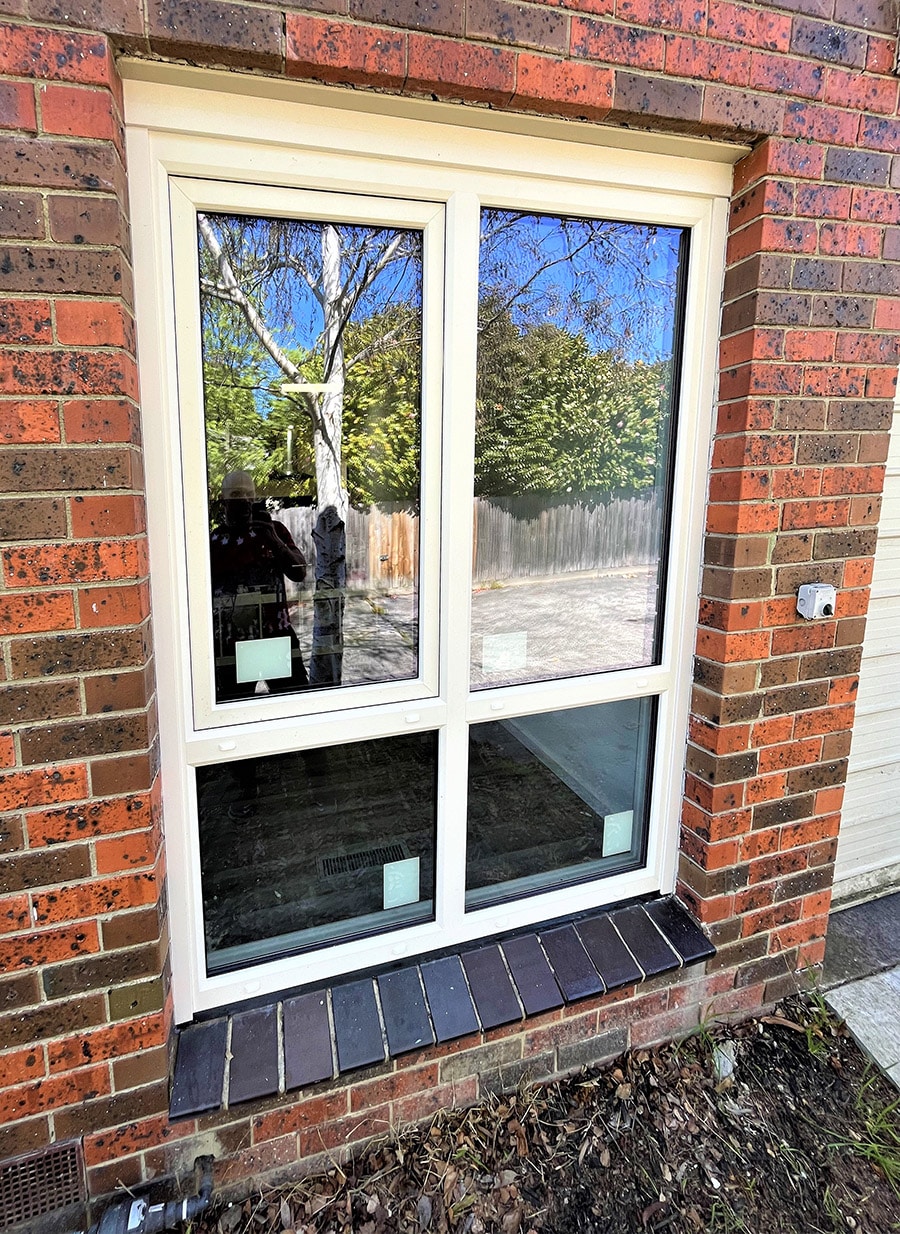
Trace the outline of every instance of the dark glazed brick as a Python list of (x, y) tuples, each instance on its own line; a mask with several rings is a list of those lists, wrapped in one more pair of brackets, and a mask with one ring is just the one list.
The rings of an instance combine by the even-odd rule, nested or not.
[[(68, 999), (64, 1001), (31, 1009), (24, 1007), (14, 1013), (0, 1018), (0, 1039), (6, 1048), (33, 1043), (48, 1038), (74, 1035), (106, 1022), (106, 1009), (103, 996), (98, 993), (83, 999)], [(17, 988), (4, 983), (0, 994), (11, 988), (17, 994)], [(4, 1008), (17, 1005), (12, 999)]]
[(51, 237), (61, 244), (77, 244), (120, 245), (124, 241), (127, 227), (122, 210), (116, 198), (53, 195), (48, 202)]
[(702, 108), (702, 88), (694, 84), (668, 80), (662, 77), (648, 77), (619, 70), (615, 73), (614, 111), (643, 116), (653, 119), (672, 119), (682, 121), (700, 120)]
[(715, 948), (700, 928), (672, 896), (645, 905), (646, 912), (665, 935), (668, 940), (680, 955), (685, 964), (692, 964), (715, 955)]
[(42, 237), (44, 233), (41, 211), (41, 197), (37, 194), (1, 191), (0, 196), (0, 236), (7, 238), (36, 239)]
[(385, 1056), (381, 1027), (372, 981), (367, 979), (332, 988), (332, 1000), (339, 1069), (342, 1072), (383, 1060)]
[(349, 16), (379, 24), (413, 30), (422, 30), (451, 35), (460, 35), (464, 34), (465, 12), (464, 0), (350, 0)]
[(864, 34), (826, 23), (799, 18), (794, 22), (791, 43), (791, 52), (833, 63), (839, 63), (862, 69), (865, 65), (868, 41)]
[(279, 1086), (278, 1060), (277, 1005), (234, 1014), (232, 1020), (230, 1051), (231, 1058), (228, 1099), (230, 1105), (275, 1094)]
[[(17, 678), (64, 676), (82, 672), (89, 673), (95, 669), (109, 669), (143, 665), (149, 659), (149, 640), (145, 628), (120, 632), (103, 632), (86, 635), (71, 635), (15, 640), (12, 652), (13, 676)], [(96, 783), (93, 788), (100, 795)]]
[(16, 185), (45, 188), (82, 189), (115, 192), (121, 188), (122, 167), (116, 152), (111, 146), (103, 144), (93, 146), (43, 139), (37, 142), (14, 137), (0, 138), (0, 163), (7, 186)]
[(103, 490), (129, 488), (132, 482), (132, 459), (129, 451), (124, 449), (83, 448), (53, 448), (4, 448), (0, 453), (0, 482), (8, 493), (53, 490)]
[(563, 1000), (552, 971), (536, 935), (528, 934), (503, 942), (502, 948), (521, 1000), (527, 1014), (532, 1015), (561, 1006)]
[(144, 712), (120, 717), (96, 719), (77, 723), (62, 724), (49, 728), (23, 729), (20, 736), (22, 759), (25, 766), (91, 756), (95, 754), (110, 754), (144, 749), (149, 745), (148, 718)]
[(811, 817), (815, 814), (815, 797), (811, 793), (803, 796), (782, 799), (758, 804), (753, 807), (752, 818), (752, 828), (757, 829), (778, 826), (784, 823)]
[(75, 881), (91, 875), (90, 858), (87, 845), (76, 845), (57, 851), (44, 849), (36, 852), (24, 853), (14, 858), (8, 858), (0, 864), (0, 894), (6, 894), (50, 885)]
[(193, 0), (189, 5), (177, 0), (151, 0), (148, 6), (148, 31), (151, 49), (177, 55), (192, 51), (208, 63), (233, 65), (241, 67), (283, 68), (282, 34), (280, 14), (276, 11), (211, 0)]
[(573, 925), (567, 925), (562, 927), (541, 933), (541, 943), (555, 971), (558, 982), (567, 1002), (602, 992), (604, 988), (602, 980), (590, 959)]
[[(41, 719), (53, 719), (78, 715), (81, 709), (80, 694), (77, 682), (45, 683), (28, 686), (15, 687), (7, 685), (0, 693), (0, 724), (14, 724)], [(0, 871), (0, 884), (2, 884), (2, 871)]]
[(79, 961), (74, 961), (45, 968), (42, 974), (42, 981), (48, 999), (68, 998), (92, 989), (102, 989), (145, 978), (158, 976), (161, 968), (161, 959), (158, 945), (154, 944)]
[(577, 930), (592, 961), (602, 978), (607, 990), (611, 990), (641, 981), (644, 975), (607, 915), (584, 919), (577, 923)]
[(423, 964), (421, 970), (433, 1022), (438, 1042), (448, 1041), (478, 1031), (479, 1027), (459, 958), (455, 955)]
[(663, 938), (642, 907), (634, 906), (614, 913), (611, 919), (647, 977), (653, 976), (680, 966), (681, 958)]
[(44, 541), (63, 538), (67, 535), (65, 506), (63, 500), (48, 498), (0, 500), (0, 542), (36, 540)]
[[(143, 34), (142, 6), (134, 0), (82, 0), (76, 9), (63, 0), (29, 0), (28, 12), (31, 19), (51, 22), (55, 24), (69, 24), (92, 30), (101, 30), (106, 34), (139, 36)], [(134, 37), (116, 41), (117, 48), (123, 43), (129, 48), (141, 46), (142, 39)]]
[(227, 1031), (227, 1019), (220, 1019), (187, 1026), (179, 1034), (169, 1113), (172, 1120), (219, 1108), (222, 1102)]
[(830, 148), (825, 160), (824, 175), (826, 180), (882, 187), (888, 185), (891, 162), (889, 155), (839, 148)]
[(39, 292), (67, 294), (101, 295), (130, 297), (131, 288), (130, 276), (127, 272), (121, 254), (78, 249), (52, 248), (33, 248), (23, 246), (0, 248), (0, 292)]
[(490, 945), (465, 954), (461, 957), (482, 1026), (487, 1029), (520, 1019), (522, 1012), (498, 945)]
[(394, 1056), (434, 1042), (434, 1034), (430, 1023), (417, 967), (413, 966), (378, 976), (378, 986), (388, 1044), (389, 1055)]
[(285, 1001), (283, 1005), (284, 1056), (285, 1064), (285, 1088), (290, 1090), (331, 1078), (334, 1072), (330, 1026), (325, 991), (310, 993)]
[(568, 50), (568, 21), (565, 14), (555, 9), (511, 2), (507, 0), (468, 0), (466, 15), (466, 35), (471, 38), (481, 38), (551, 51), (564, 52)]

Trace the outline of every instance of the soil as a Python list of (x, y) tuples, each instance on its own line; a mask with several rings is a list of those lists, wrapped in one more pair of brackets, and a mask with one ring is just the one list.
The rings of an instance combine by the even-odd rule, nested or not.
[(900, 1228), (900, 1115), (897, 1090), (867, 1060), (817, 996), (788, 999), (772, 1014), (734, 1026), (706, 1027), (681, 1042), (629, 1053), (615, 1065), (550, 1084), (491, 1097), (472, 1109), (439, 1114), (430, 1125), (412, 1127), (371, 1146), (352, 1161), (278, 1190), (257, 1190), (241, 1201), (211, 1210), (189, 1234), (491, 1234), (680, 1234), (744, 1232), (751, 1234), (884, 1234)]

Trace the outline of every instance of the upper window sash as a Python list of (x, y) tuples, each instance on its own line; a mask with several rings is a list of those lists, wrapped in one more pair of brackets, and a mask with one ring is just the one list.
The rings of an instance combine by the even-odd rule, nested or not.
[[(441, 344), (443, 328), (443, 208), (434, 204), (224, 183), (215, 180), (173, 179), (170, 190), (177, 347), (183, 514), (194, 727), (199, 730), (393, 702), (399, 703), (436, 696), (438, 689), (438, 623), (424, 616), (437, 613), (441, 468), (440, 451)], [(421, 463), (419, 549), (419, 651), (416, 675), (400, 680), (217, 702), (213, 667), (216, 660), (216, 636), (210, 602), (214, 583), (210, 573), (209, 510), (207, 504), (207, 443), (204, 415), (203, 346), (199, 294), (198, 219), (219, 214), (319, 221), (421, 232), (422, 241), (422, 320)]]

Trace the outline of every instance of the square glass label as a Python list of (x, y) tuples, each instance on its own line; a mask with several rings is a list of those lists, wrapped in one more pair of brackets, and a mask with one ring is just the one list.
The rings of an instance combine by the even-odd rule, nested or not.
[(418, 902), (419, 896), (419, 871), (420, 861), (417, 856), (407, 859), (386, 863), (383, 868), (383, 909), (396, 908)]
[(235, 645), (236, 667), (236, 681), (241, 682), (254, 682), (291, 676), (291, 641), (288, 636), (253, 640), (237, 641)]

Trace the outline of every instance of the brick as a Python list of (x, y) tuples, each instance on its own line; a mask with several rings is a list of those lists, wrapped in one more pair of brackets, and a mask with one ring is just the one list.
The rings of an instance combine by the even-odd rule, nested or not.
[(19, 634), (70, 629), (75, 626), (73, 598), (70, 592), (47, 592), (17, 595), (11, 594), (0, 594), (0, 625), (7, 634)]
[(816, 297), (812, 304), (810, 320), (813, 326), (834, 326), (847, 328), (871, 326), (874, 313), (874, 304), (870, 299), (854, 296), (838, 296), (822, 295)]
[(83, 682), (86, 711), (90, 714), (142, 709), (146, 707), (153, 695), (153, 677), (145, 671), (134, 671), (126, 673), (107, 673), (90, 677)]
[(125, 217), (117, 199), (113, 197), (51, 194), (48, 198), (48, 213), (51, 237), (59, 244), (79, 245), (83, 244), (120, 246), (125, 243), (127, 228)]
[(813, 185), (799, 184), (796, 189), (795, 206), (797, 215), (841, 220), (849, 218), (852, 193), (849, 187), (840, 187), (817, 184)]
[(93, 758), (90, 769), (92, 789), (98, 795), (109, 795), (142, 791), (151, 786), (158, 771), (158, 751), (155, 747), (149, 754), (135, 755), (123, 755), (107, 759)]
[(158, 894), (158, 883), (154, 872), (138, 872), (91, 881), (87, 881), (76, 887), (62, 887), (54, 891), (35, 895), (33, 901), (36, 922), (41, 925), (67, 922), (146, 905), (153, 902)]
[(790, 49), (800, 55), (809, 56), (832, 63), (841, 64), (860, 69), (866, 65), (867, 40), (864, 34), (831, 24), (798, 17), (794, 22)]
[(137, 408), (132, 402), (122, 399), (91, 399), (87, 400), (76, 400), (64, 403), (63, 416), (68, 441), (86, 443), (138, 443), (140, 435)]
[(867, 153), (861, 150), (830, 149), (827, 153), (825, 161), (824, 172), (826, 179), (854, 184), (885, 187), (888, 183), (890, 168), (890, 157), (886, 154)]
[(79, 955), (95, 952), (99, 949), (99, 939), (96, 923), (86, 921), (76, 924), (67, 924), (59, 927), (25, 935), (19, 935), (0, 941), (0, 958), (4, 971), (12, 972), (18, 969), (46, 965)]
[(3, 24), (0, 28), (0, 72), (15, 76), (33, 77), (45, 80), (62, 80), (92, 84), (110, 84), (115, 72), (107, 41), (103, 35), (97, 34), (92, 35)]
[(34, 88), (29, 82), (0, 82), (0, 128), (36, 131), (37, 126), (34, 93)]
[(165, 911), (165, 905), (161, 904), (124, 913), (118, 913), (101, 921), (101, 932), (104, 949), (116, 949), (134, 946), (144, 942), (154, 942), (160, 937), (161, 929), (160, 917)]
[(177, 0), (150, 0), (147, 6), (147, 31), (151, 50), (169, 56), (196, 58), (198, 53), (219, 64), (250, 68), (282, 69), (283, 57), (280, 14), (274, 9), (249, 7), (217, 0), (194, 0), (187, 7)]
[(43, 236), (42, 206), (41, 197), (36, 193), (32, 194), (15, 191), (0, 191), (0, 236), (7, 238), (36, 239)]
[(94, 754), (109, 754), (145, 749), (149, 744), (148, 716), (144, 713), (127, 713), (116, 717), (99, 717), (43, 727), (22, 729), (19, 737), (22, 761), (25, 766), (81, 757), (89, 757)]
[(42, 586), (52, 583), (58, 584), (124, 580), (147, 575), (146, 548), (144, 542), (139, 540), (116, 540), (112, 541), (86, 541), (78, 544), (56, 545), (37, 545), (19, 549), (6, 550), (2, 555), (3, 565), (9, 585), (18, 588)]
[(41, 124), (44, 133), (108, 140), (122, 144), (121, 121), (118, 115), (114, 98), (109, 91), (97, 88), (48, 83), (40, 88)]
[(122, 295), (127, 300), (131, 294), (130, 274), (120, 253), (60, 247), (37, 248), (21, 245), (0, 247), (0, 291), (52, 294)]
[(122, 189), (122, 169), (120, 160), (112, 147), (103, 145), (96, 146), (58, 140), (44, 140), (37, 142), (14, 136), (0, 136), (0, 166), (7, 186), (92, 190), (114, 193)]
[(34, 393), (69, 395), (84, 393), (137, 395), (137, 377), (133, 358), (121, 352), (105, 353), (80, 349), (71, 351), (18, 351), (14, 358), (7, 358), (7, 353), (0, 352), (0, 380), (11, 393)]
[(557, 9), (515, 2), (515, 0), (466, 0), (466, 34), (468, 38), (483, 38), (495, 42), (508, 43), (563, 54), (569, 50), (569, 20), (566, 14)]
[(58, 683), (54, 682), (19, 686), (6, 685), (0, 696), (0, 723), (12, 725), (79, 715), (81, 711), (81, 698), (77, 683), (73, 682)]
[(121, 347), (132, 350), (134, 346), (134, 322), (119, 302), (97, 300), (73, 301), (60, 299), (56, 301), (56, 316), (57, 338), (63, 345)]
[(706, 80), (744, 87), (748, 85), (750, 70), (750, 52), (743, 47), (711, 46), (706, 39), (689, 38), (674, 34), (667, 34), (665, 42), (665, 73), (696, 79), (701, 76)]
[(311, 77), (317, 80), (366, 84), (376, 83), (385, 88), (402, 87), (406, 75), (407, 35), (383, 28), (359, 26), (348, 22), (334, 22), (298, 14), (288, 14), (286, 29), (286, 70), (289, 75)]
[(785, 120), (782, 131), (783, 135), (826, 144), (852, 146), (856, 144), (858, 134), (859, 120), (856, 114), (806, 101), (792, 100), (787, 102), (785, 109)]
[[(877, 112), (892, 116), (897, 110), (897, 83), (891, 80), (832, 67), (827, 73), (824, 98), (829, 103), (843, 107), (849, 107), (858, 113)], [(866, 128), (872, 122), (877, 123), (877, 118), (863, 113), (861, 131), (862, 144), (871, 145), (871, 140), (866, 140)], [(878, 148), (891, 149), (887, 144)]]
[(618, 0), (616, 16), (624, 23), (630, 23), (641, 26), (651, 26), (704, 33), (706, 28), (705, 3), (693, 3), (689, 0)]
[(502, 49), (476, 46), (410, 33), (409, 41), (406, 89), (435, 95), (505, 105), (512, 96), (515, 87), (516, 59), (513, 52)]
[(77, 1107), (58, 1112), (55, 1116), (55, 1128), (60, 1139), (88, 1134), (158, 1115), (166, 1110), (168, 1101), (167, 1082), (159, 1082), (137, 1091), (81, 1102)]
[(462, 0), (350, 0), (349, 15), (361, 20), (413, 30), (426, 30), (445, 35), (463, 35), (465, 28), (465, 5)]
[(46, 967), (42, 974), (42, 984), (48, 1000), (67, 998), (96, 989), (100, 990), (145, 978), (160, 976), (161, 960), (158, 945), (151, 944), (132, 949)]
[(46, 676), (68, 676), (81, 673), (89, 673), (96, 669), (118, 669), (143, 665), (149, 659), (149, 634), (145, 628), (111, 633), (98, 640), (94, 635), (76, 633), (16, 641), (11, 648), (12, 676), (18, 679)]
[(516, 85), (512, 103), (514, 107), (535, 109), (591, 119), (602, 119), (611, 107), (614, 81), (613, 70), (604, 66), (522, 52), (518, 55), (516, 63)]
[[(8, 299), (0, 304), (0, 345), (33, 345), (48, 344), (52, 342), (52, 322), (49, 302), (44, 300), (20, 300)], [(4, 422), (8, 414), (13, 415), (12, 425), (3, 424), (2, 439), (8, 441), (58, 440), (58, 430), (55, 437), (28, 436), (29, 422), (25, 417), (29, 404), (16, 404), (7, 402), (3, 404)], [(55, 415), (55, 404), (33, 403), (35, 409), (51, 407)], [(17, 436), (15, 432), (16, 424), (25, 435)]]
[(16, 771), (0, 776), (0, 812), (26, 809), (66, 800), (75, 800), (87, 796), (87, 779), (85, 766), (79, 764), (67, 766), (57, 766), (47, 769)]
[[(622, 25), (618, 23), (598, 21), (592, 18), (574, 17), (572, 21), (571, 38), (571, 51), (574, 56), (605, 61), (612, 65), (619, 66), (625, 65), (647, 69), (662, 69), (665, 56), (665, 39), (661, 34)], [(619, 100), (617, 90), (616, 107), (624, 106)]]
[(0, 1122), (7, 1123), (97, 1097), (110, 1091), (109, 1068), (99, 1066), (74, 1073), (52, 1077), (45, 1077), (32, 1083), (17, 1086), (0, 1092)]
[(771, 51), (786, 51), (789, 47), (791, 32), (791, 20), (787, 15), (760, 10), (755, 6), (710, 0), (708, 15), (707, 33), (712, 38), (721, 39)]
[[(760, 51), (752, 51), (751, 57), (750, 81), (755, 88), (775, 92), (789, 96), (794, 95), (814, 99), (821, 97), (824, 87), (824, 68), (818, 64), (806, 64), (795, 59)], [(822, 159), (819, 152), (812, 157)]]

